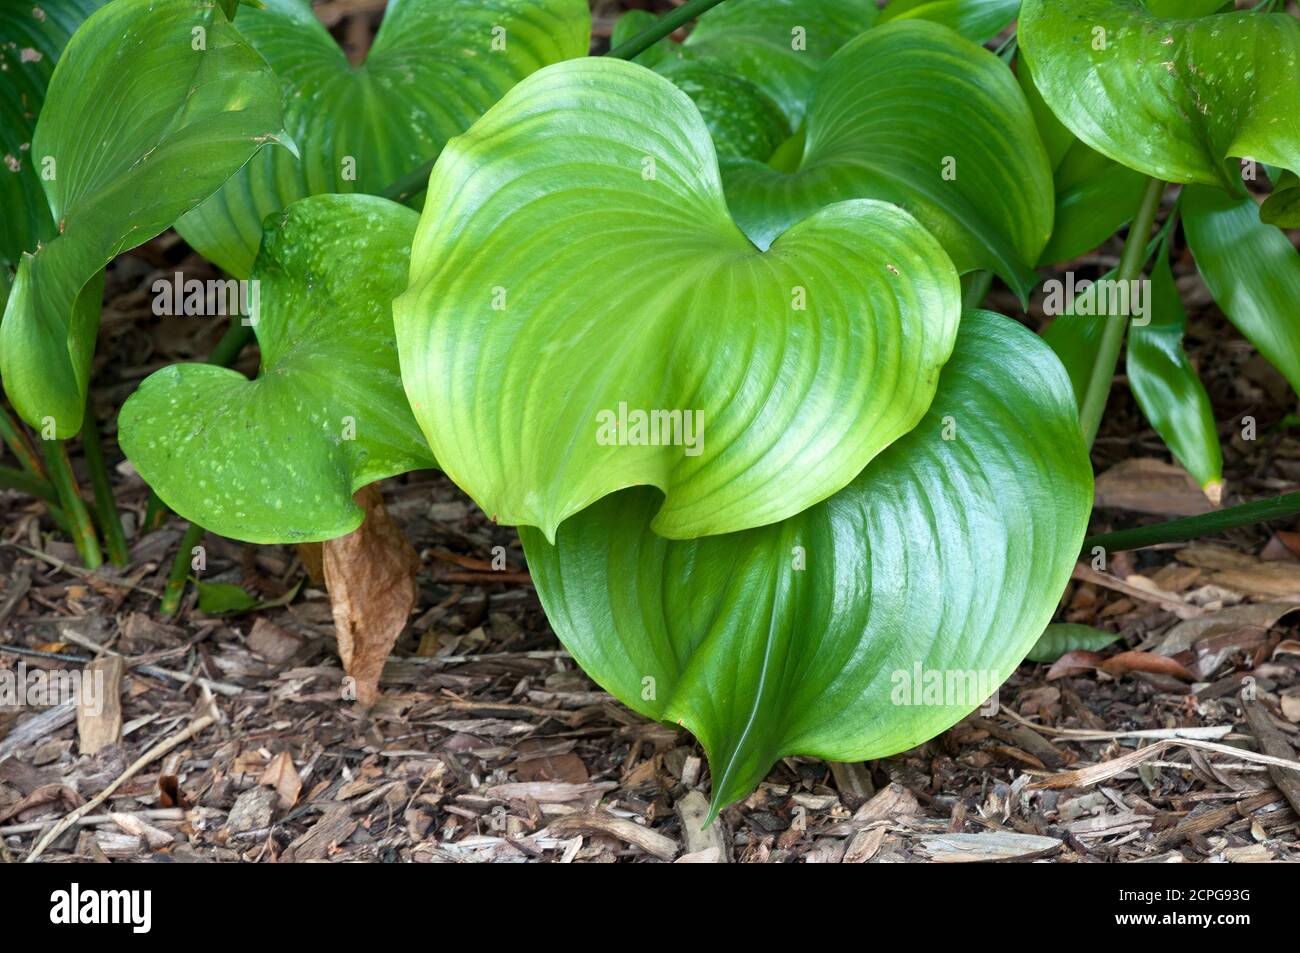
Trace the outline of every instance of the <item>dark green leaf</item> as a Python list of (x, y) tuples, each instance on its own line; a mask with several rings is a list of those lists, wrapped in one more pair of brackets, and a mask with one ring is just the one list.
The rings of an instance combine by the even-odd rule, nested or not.
[(23, 255), (0, 329), (0, 373), (15, 409), (33, 426), (55, 425), (55, 437), (68, 438), (80, 428), (99, 313), (99, 297), (92, 278), (116, 255), (158, 234), (217, 187), (282, 129), (277, 82), (265, 63), (238, 35), (215, 6), (201, 0), (115, 0), (90, 17), (68, 44), (55, 70), (32, 146), (32, 158), (54, 170), (42, 183), (60, 235), (34, 255)]
[(792, 518), (744, 533), (670, 542), (650, 529), (660, 496), (644, 486), (605, 498), (562, 524), (554, 547), (532, 527), (521, 530), (530, 568), (548, 616), (564, 645), (599, 684), (642, 715), (684, 726), (700, 739), (710, 759), (715, 810), (748, 794), (778, 758), (797, 754), (847, 762), (882, 757), (913, 747), (951, 726), (992, 694), (1038, 639), (1056, 608), (1079, 552), (1092, 500), (1092, 478), (1067, 380), (1051, 352), (1030, 331), (1000, 316), (968, 311), (933, 404), (919, 426), (887, 449), (844, 491)]
[(983, 43), (1000, 33), (1018, 14), (1021, 0), (893, 0), (882, 11), (882, 21), (913, 18), (925, 19), (949, 27), (974, 42)]
[(1300, 52), (1300, 21), (1288, 15), (1239, 12), (1176, 20), (1158, 18), (1131, 0), (1024, 0), (1019, 25), (1020, 45), (1043, 97), (1059, 119), (1083, 142), (1117, 162), (1160, 180), (1232, 187), (1234, 178), (1223, 166), (1226, 157), (1248, 157), (1294, 170), (1300, 169), (1300, 84), (1296, 82), (1297, 57)]
[(1028, 107), (1010, 71), (997, 57), (945, 28), (922, 20), (905, 20), (874, 28), (841, 49), (821, 72), (807, 119), (806, 143), (797, 170), (791, 175), (754, 161), (734, 160), (723, 164), (728, 201), (741, 227), (763, 248), (789, 226), (819, 208), (846, 198), (874, 198), (901, 205), (938, 237), (960, 271), (993, 270), (1023, 297), (1037, 281), (1033, 268), (1052, 230), (1053, 202), (1051, 170)]
[(1184, 189), (1183, 208), (1184, 231), (1203, 279), (1220, 308), (1233, 324), (1286, 378), (1295, 392), (1300, 393), (1300, 269), (1300, 255), (1282, 230), (1260, 221), (1258, 205), (1248, 195), (1233, 196), (1216, 189), (1198, 187)]
[(1151, 274), (1149, 324), (1131, 321), (1127, 355), (1127, 376), (1135, 397), (1144, 414), (1183, 467), (1193, 476), (1211, 499), (1217, 502), (1222, 492), (1222, 458), (1212, 406), (1206, 390), (1183, 348), (1187, 321), (1169, 266), (1167, 247), (1163, 247)]

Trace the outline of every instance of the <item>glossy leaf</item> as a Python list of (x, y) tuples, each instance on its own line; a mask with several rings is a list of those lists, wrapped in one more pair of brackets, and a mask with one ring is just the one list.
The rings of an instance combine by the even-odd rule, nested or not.
[(722, 70), (749, 81), (781, 108), (792, 130), (802, 122), (819, 68), (842, 46), (873, 25), (879, 17), (874, 0), (728, 0), (703, 15), (682, 46), (681, 53), (694, 59), (710, 61)]
[(1300, 85), (1295, 81), (1300, 43), (1300, 22), (1288, 15), (1235, 12), (1188, 19), (1163, 19), (1126, 0), (1024, 0), (1019, 23), (1020, 45), (1044, 98), (1058, 118), (1082, 141), (1112, 159), (1146, 175), (1169, 181), (1231, 186), (1234, 178), (1223, 165), (1226, 157), (1248, 157), (1294, 170), (1300, 168)]
[(295, 203), (271, 220), (254, 272), (260, 299), (255, 330), (261, 350), (261, 372), (252, 382), (236, 371), (207, 364), (178, 364), (153, 373), (122, 407), (118, 436), (124, 451), (151, 488), (177, 513), (223, 536), (261, 543), (325, 540), (353, 531), (364, 515), (351, 496), (363, 485), (410, 470), (435, 466), (402, 394), (389, 303), (405, 284), (410, 245), (418, 218), (416, 212), (374, 196), (321, 195)]
[[(968, 311), (933, 404), (920, 425), (875, 459), (848, 488), (796, 517), (744, 533), (684, 541), (665, 540), (649, 527), (660, 497), (650, 488), (631, 489), (602, 500), (563, 524), (553, 547), (533, 528), (521, 530), (529, 566), (548, 617), (568, 651), (600, 685), (644, 716), (684, 726), (700, 739), (710, 760), (714, 810), (747, 795), (779, 757), (805, 754), (843, 762), (885, 757), (934, 737), (985, 701), (1033, 646), (1053, 614), (1077, 557), (1090, 510), (1093, 480), (1068, 383), (1051, 352), (1026, 329), (998, 315)], [(952, 695), (926, 696), (935, 677)]]
[(1216, 503), (1222, 494), (1222, 457), (1212, 406), (1206, 390), (1183, 348), (1187, 322), (1169, 264), (1167, 249), (1163, 247), (1150, 274), (1150, 322), (1144, 325), (1131, 321), (1126, 361), (1128, 380), (1142, 412), (1180, 463)]
[(1221, 310), (1254, 347), (1282, 373), (1295, 392), (1300, 393), (1300, 260), (1300, 254), (1280, 228), (1260, 222), (1258, 205), (1247, 195), (1232, 196), (1216, 189), (1198, 187), (1183, 190), (1183, 218), (1185, 235), (1203, 279)]
[(1052, 236), (1040, 256), (1040, 265), (1066, 261), (1099, 246), (1132, 218), (1145, 187), (1146, 177), (1107, 158), (1077, 139), (1050, 111), (1033, 82), (1029, 66), (1022, 57), (1017, 63), (1017, 77), (1052, 165), (1055, 194), (1055, 209)]
[(0, 207), (4, 213), (4, 226), (0, 233), (0, 269), (16, 266), (22, 254), (53, 238), (57, 231), (42, 189), (39, 166), (31, 151), (32, 137), (53, 69), (71, 34), (104, 0), (66, 0), (53, 4), (42, 4), (29, 0), (0, 0), (0, 153), (4, 164), (0, 171)]
[(90, 17), (68, 44), (54, 74), (32, 145), (32, 156), (54, 171), (42, 184), (60, 235), (39, 251), (22, 259), (0, 329), (0, 373), (15, 409), (34, 427), (52, 421), (58, 438), (70, 437), (80, 428), (100, 303), (92, 278), (116, 255), (155, 236), (209, 194), (282, 129), (276, 80), (265, 63), (238, 35), (216, 6), (196, 0), (115, 0)]
[(286, 130), (300, 146), (299, 156), (273, 149), (252, 161), (219, 192), (179, 223), (178, 231), (202, 254), (233, 275), (246, 277), (256, 254), (265, 217), (297, 199), (322, 192), (378, 192), (438, 153), (447, 139), (463, 131), (518, 80), (546, 64), (588, 53), (591, 20), (585, 0), (392, 0), (364, 63), (354, 67), (312, 11), (310, 0), (267, 0), (266, 10), (246, 9), (239, 13), (238, 29), (272, 66), (283, 85)]
[(1300, 181), (1294, 173), (1284, 171), (1277, 179), (1273, 192), (1260, 207), (1260, 221), (1281, 228), (1300, 228)]
[(672, 538), (733, 531), (789, 517), (846, 485), (876, 453), (914, 426), (928, 405), (954, 338), (960, 309), (958, 276), (936, 241), (907, 214), (882, 202), (856, 201), (829, 206), (795, 226), (765, 253), (756, 250), (729, 218), (707, 129), (689, 99), (659, 75), (621, 60), (587, 59), (553, 66), (522, 82), (465, 135), (449, 143), (430, 178), (427, 206), (415, 241), (410, 288), (393, 304), (403, 377), (415, 414), (444, 470), (497, 521), (538, 526), (550, 537), (560, 521), (610, 492), (632, 485), (654, 484), (667, 494), (654, 529)]
[(1048, 625), (1026, 657), (1027, 661), (1042, 663), (1053, 663), (1068, 652), (1075, 651), (1097, 651), (1117, 641), (1121, 635), (1085, 625), (1072, 623), (1055, 623)]
[(1021, 0), (893, 0), (882, 10), (882, 22), (913, 18), (926, 19), (953, 29), (964, 37), (978, 43), (982, 43), (994, 37), (1017, 17)]
[(1037, 281), (1033, 268), (1051, 232), (1053, 209), (1051, 170), (1028, 107), (1010, 71), (996, 56), (938, 25), (920, 20), (905, 20), (874, 28), (847, 45), (829, 61), (820, 75), (806, 122), (806, 141), (796, 170), (788, 173), (754, 161), (732, 160), (723, 164), (727, 198), (740, 226), (763, 248), (795, 222), (819, 208), (846, 198), (874, 198), (902, 206), (938, 237), (961, 273), (984, 268), (995, 272), (1024, 297)]

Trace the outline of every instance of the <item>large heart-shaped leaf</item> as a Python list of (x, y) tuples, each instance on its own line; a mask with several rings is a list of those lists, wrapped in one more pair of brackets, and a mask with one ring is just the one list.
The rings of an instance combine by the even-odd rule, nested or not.
[(513, 84), (541, 66), (588, 53), (591, 17), (584, 0), (392, 0), (365, 63), (354, 67), (312, 11), (311, 0), (267, 0), (266, 10), (241, 10), (237, 28), (272, 66), (283, 84), (286, 129), (300, 146), (300, 156), (274, 149), (252, 161), (219, 192), (179, 223), (178, 230), (201, 253), (233, 275), (246, 276), (256, 255), (264, 217), (301, 197), (322, 192), (378, 192), (438, 153), (447, 139), (463, 131)]
[(828, 207), (793, 227), (764, 254), (747, 241), (728, 213), (708, 132), (690, 99), (654, 72), (620, 60), (585, 59), (552, 66), (519, 84), (466, 134), (450, 142), (435, 167), (413, 253), (410, 288), (394, 304), (402, 374), (416, 416), (444, 470), (496, 520), (541, 527), (549, 537), (562, 520), (610, 492), (639, 483), (657, 486), (667, 494), (654, 529), (672, 538), (733, 531), (789, 517), (846, 485), (874, 455), (914, 426), (928, 406), (954, 339), (960, 309), (958, 276), (937, 242), (905, 212), (883, 203), (857, 200)]
[(1135, 397), (1145, 416), (1178, 460), (1215, 503), (1222, 496), (1222, 457), (1212, 405), (1206, 390), (1183, 348), (1187, 319), (1176, 289), (1168, 258), (1168, 248), (1163, 246), (1151, 272), (1149, 324), (1131, 323), (1126, 360), (1127, 376)]
[[(53, 69), (69, 38), (77, 28), (105, 0), (71, 0), (44, 6), (29, 0), (0, 0), (0, 153), (5, 167), (0, 168), (0, 209), (4, 209), (4, 229), (0, 233), (0, 267), (15, 266), (23, 252), (34, 250), (39, 242), (49, 241), (57, 233), (41, 186), (40, 171), (31, 153), (32, 137)], [(0, 295), (0, 308), (5, 299)]]
[(1296, 171), (1300, 166), (1300, 84), (1295, 81), (1300, 50), (1300, 22), (1288, 15), (1235, 12), (1190, 19), (1166, 19), (1153, 15), (1134, 0), (1024, 0), (1019, 25), (1020, 43), (1043, 97), (1062, 122), (1086, 144), (1121, 164), (1166, 181), (1231, 186), (1234, 181), (1222, 162), (1227, 157), (1249, 157)]
[(320, 195), (294, 203), (271, 220), (253, 274), (261, 298), (256, 333), (261, 351), (261, 371), (252, 382), (234, 370), (203, 364), (174, 365), (152, 374), (122, 407), (118, 434), (124, 452), (163, 501), (179, 514), (221, 535), (261, 543), (329, 540), (356, 529), (364, 514), (351, 497), (362, 486), (406, 471), (435, 466), (408, 407), (399, 376), (389, 303), (404, 286), (417, 213), (379, 197)]
[(35, 254), (23, 256), (0, 329), (0, 373), (15, 409), (35, 427), (52, 421), (58, 438), (70, 437), (80, 428), (99, 313), (99, 297), (82, 291), (112, 257), (153, 237), (212, 192), (259, 149), (282, 132), (277, 82), (266, 63), (242, 40), (217, 7), (201, 0), (115, 0), (91, 16), (68, 44), (54, 72), (32, 145), (32, 160), (42, 164), (42, 184), (60, 235)]
[(853, 483), (829, 500), (778, 524), (746, 532), (689, 541), (667, 541), (650, 529), (659, 494), (641, 487), (605, 499), (562, 524), (554, 547), (535, 528), (521, 531), (533, 578), (549, 619), (569, 652), (596, 681), (634, 710), (652, 718), (685, 726), (703, 742), (712, 769), (714, 809), (745, 796), (779, 757), (802, 754), (844, 761), (882, 757), (914, 746), (949, 727), (992, 694), (1038, 639), (1054, 611), (1079, 551), (1091, 505), (1092, 477), (1067, 379), (1050, 350), (1028, 331), (1001, 316), (968, 312), (930, 410), (918, 427), (875, 459)]
[(1185, 189), (1183, 197), (1184, 229), (1199, 270), (1216, 302), (1236, 328), (1282, 373), (1296, 393), (1300, 394), (1300, 255), (1283, 230), (1260, 221), (1258, 204), (1247, 194), (1230, 195), (1216, 189), (1198, 187)]
[(1024, 97), (1010, 71), (997, 57), (942, 26), (921, 20), (903, 20), (872, 29), (841, 49), (821, 71), (807, 117), (805, 144), (796, 169), (788, 173), (749, 159), (724, 162), (727, 199), (742, 228), (762, 248), (796, 221), (831, 202), (858, 197), (886, 200), (905, 208), (938, 237), (960, 271), (992, 269), (1024, 297), (1037, 280), (1032, 269), (1052, 230), (1053, 200), (1051, 169)]

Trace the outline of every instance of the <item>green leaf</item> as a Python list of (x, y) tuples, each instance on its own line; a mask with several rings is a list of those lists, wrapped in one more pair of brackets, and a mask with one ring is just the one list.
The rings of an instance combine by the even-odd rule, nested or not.
[(1022, 57), (1017, 60), (1017, 77), (1052, 165), (1055, 193), (1055, 210), (1052, 236), (1039, 258), (1040, 265), (1066, 261), (1097, 247), (1130, 220), (1145, 187), (1146, 177), (1114, 162), (1084, 144), (1059, 122), (1043, 100), (1034, 83), (1028, 63)]
[(786, 173), (753, 161), (732, 160), (723, 164), (728, 201), (742, 228), (762, 248), (795, 222), (829, 203), (849, 198), (873, 198), (901, 205), (937, 236), (961, 273), (984, 268), (995, 272), (1023, 297), (1038, 280), (1032, 269), (1051, 232), (1053, 209), (1051, 170), (1028, 107), (1010, 71), (996, 56), (941, 26), (921, 20), (905, 20), (874, 28), (840, 50), (821, 72), (806, 122), (806, 144), (797, 171)]
[[(611, 33), (610, 42), (611, 50), (634, 38), (658, 22), (659, 17), (647, 10), (634, 9), (626, 12), (617, 20)], [(651, 69), (668, 58), (678, 58), (673, 48), (677, 46), (669, 37), (660, 40), (635, 57), (634, 61)]]
[(264, 217), (303, 197), (324, 192), (361, 192), (375, 194), (440, 151), (447, 139), (463, 131), (513, 84), (543, 65), (588, 53), (591, 20), (585, 0), (393, 0), (363, 65), (353, 67), (312, 10), (310, 0), (268, 0), (266, 10), (242, 10), (237, 27), (274, 69), (282, 84), (286, 128), (300, 147), (300, 156), (272, 149), (251, 162), (220, 191), (179, 223), (178, 230), (199, 252), (236, 277), (247, 277), (257, 251)]
[(654, 530), (675, 538), (743, 529), (789, 517), (846, 485), (874, 455), (914, 426), (928, 406), (955, 337), (960, 308), (958, 276), (938, 243), (905, 212), (880, 202), (856, 201), (831, 205), (794, 226), (764, 254), (749, 242), (729, 217), (708, 132), (691, 101), (662, 77), (633, 63), (587, 58), (550, 67), (518, 85), (465, 135), (449, 143), (435, 168), (413, 253), (410, 288), (393, 304), (403, 378), (417, 418), (443, 468), (494, 520), (539, 526), (549, 538), (562, 520), (616, 489), (639, 484), (657, 485), (667, 496)]
[(258, 607), (260, 602), (238, 585), (223, 583), (212, 583), (194, 579), (198, 592), (198, 607), (200, 612), (211, 615), (238, 614), (250, 611)]
[(1053, 663), (1068, 652), (1081, 650), (1088, 651), (1098, 651), (1120, 639), (1119, 634), (1105, 631), (1087, 625), (1068, 623), (1054, 623), (1048, 625), (1026, 657), (1026, 660), (1039, 663)]
[(882, 22), (912, 18), (926, 19), (953, 29), (964, 37), (978, 43), (983, 43), (1000, 33), (1018, 14), (1021, 0), (893, 0), (882, 12)]
[(1300, 179), (1292, 172), (1284, 171), (1276, 180), (1272, 194), (1261, 206), (1259, 213), (1261, 222), (1283, 228), (1300, 228)]
[(791, 137), (791, 128), (779, 107), (759, 89), (746, 79), (718, 70), (714, 64), (688, 59), (671, 59), (661, 63), (656, 69), (692, 99), (705, 121), (719, 157), (768, 159)]
[[(1082, 405), (1092, 371), (1098, 356), (1106, 317), (1074, 315), (1072, 307), (1064, 313), (1057, 315), (1042, 333), (1042, 338), (1054, 351), (1067, 373), (1077, 404)], [(1104, 277), (1113, 278), (1116, 272), (1112, 271)]]
[(43, 5), (33, 0), (0, 0), (0, 151), (5, 165), (0, 169), (0, 209), (4, 209), (5, 227), (0, 232), (0, 269), (16, 266), (23, 252), (34, 250), (39, 242), (50, 241), (57, 231), (43, 192), (38, 167), (31, 151), (32, 137), (54, 67), (72, 33), (105, 0), (73, 0)]
[(277, 84), (267, 65), (244, 43), (215, 6), (198, 0), (115, 0), (90, 17), (69, 43), (56, 68), (32, 146), (33, 161), (52, 162), (52, 177), (42, 181), (60, 235), (33, 255), (23, 256), (0, 329), (0, 373), (15, 409), (34, 427), (53, 421), (57, 438), (68, 438), (80, 428), (99, 314), (99, 298), (91, 279), (116, 255), (149, 240), (210, 193), (282, 129)]
[(1226, 157), (1248, 157), (1294, 170), (1300, 169), (1300, 85), (1295, 80), (1300, 43), (1300, 21), (1286, 14), (1228, 13), (1192, 19), (1163, 19), (1126, 0), (1024, 0), (1019, 23), (1020, 46), (1033, 69), (1034, 79), (1052, 111), (1080, 140), (1117, 162), (1160, 180), (1232, 187), (1234, 179), (1223, 164)]
[(1164, 246), (1157, 258), (1150, 278), (1150, 323), (1144, 325), (1131, 321), (1126, 361), (1128, 379), (1136, 399), (1145, 416), (1177, 459), (1213, 500), (1221, 496), (1222, 458), (1212, 405), (1203, 384), (1183, 349), (1187, 320), (1175, 286), (1168, 258), (1168, 248)]
[[(1067, 380), (1050, 350), (1024, 328), (998, 315), (968, 311), (933, 404), (921, 424), (875, 459), (850, 486), (823, 503), (783, 522), (738, 534), (670, 542), (650, 529), (659, 495), (644, 486), (608, 497), (562, 524), (554, 547), (535, 528), (521, 530), (529, 566), (548, 617), (568, 651), (600, 685), (646, 717), (684, 726), (702, 740), (712, 769), (714, 810), (747, 795), (779, 757), (802, 754), (847, 762), (882, 757), (913, 747), (951, 726), (994, 692), (1035, 643), (1053, 614), (1079, 552), (1091, 505), (1092, 478)], [(960, 692), (924, 703), (928, 672)]]
[(220, 535), (260, 543), (324, 540), (346, 534), (360, 525), (363, 513), (351, 497), (363, 485), (410, 470), (435, 466), (406, 402), (398, 372), (389, 302), (405, 285), (410, 245), (418, 218), (417, 213), (376, 196), (321, 195), (294, 203), (271, 220), (253, 275), (260, 299), (255, 330), (261, 350), (261, 371), (252, 382), (234, 370), (206, 364), (177, 364), (150, 375), (124, 405), (119, 420), (120, 445), (142, 476), (172, 510)]
[(1300, 261), (1300, 255), (1280, 228), (1260, 222), (1258, 206), (1248, 195), (1232, 196), (1216, 189), (1196, 187), (1183, 190), (1184, 231), (1202, 277), (1221, 310), (1254, 347), (1283, 374), (1295, 392), (1300, 393)]
[(746, 79), (781, 108), (792, 130), (802, 122), (819, 69), (839, 48), (877, 22), (878, 12), (874, 0), (728, 0), (704, 14), (681, 48), (682, 55), (711, 62), (720, 70)]

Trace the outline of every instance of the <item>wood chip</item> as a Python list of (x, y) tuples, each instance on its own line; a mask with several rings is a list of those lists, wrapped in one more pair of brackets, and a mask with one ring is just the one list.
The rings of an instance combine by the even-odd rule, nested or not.
[(121, 656), (112, 655), (103, 657), (87, 664), (83, 670), (83, 689), (79, 694), (76, 714), (79, 752), (84, 755), (93, 755), (105, 747), (118, 743), (122, 736), (122, 723), (121, 692), (126, 663)]
[[(1274, 725), (1264, 707), (1255, 701), (1243, 701), (1243, 709), (1249, 729), (1256, 738), (1262, 751), (1276, 758), (1294, 760), (1295, 752), (1283, 732)], [(1286, 769), (1271, 763), (1268, 767), (1270, 776), (1300, 817), (1300, 772)]]
[(1046, 856), (1061, 848), (1062, 841), (1050, 837), (998, 831), (964, 834), (944, 834), (921, 838), (920, 848), (932, 861), (940, 863), (955, 863), (1026, 860)]
[(674, 840), (626, 819), (616, 817), (605, 811), (565, 815), (551, 822), (547, 829), (549, 833), (559, 836), (583, 833), (588, 834), (604, 834), (630, 844), (663, 861), (670, 861), (678, 854), (679, 846)]

